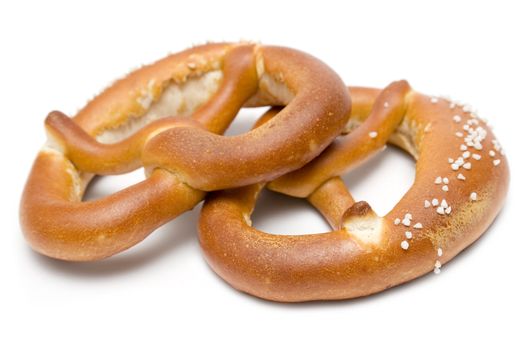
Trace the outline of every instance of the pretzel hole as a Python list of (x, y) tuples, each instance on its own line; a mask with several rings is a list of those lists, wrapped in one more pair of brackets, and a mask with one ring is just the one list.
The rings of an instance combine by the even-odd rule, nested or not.
[(279, 235), (297, 235), (312, 234), (331, 231), (331, 228), (320, 213), (304, 199), (292, 197), (268, 190), (263, 189), (260, 194), (254, 211), (251, 217), (253, 227), (264, 232)]
[(91, 180), (87, 186), (83, 197), (83, 201), (97, 200), (117, 192), (140, 182), (144, 180), (144, 172), (142, 168), (124, 174), (107, 176), (96, 176)]
[(233, 136), (243, 134), (249, 132), (260, 117), (262, 115), (269, 110), (269, 107), (243, 107), (236, 116), (234, 120), (230, 125), (224, 135), (227, 136)]
[(397, 147), (389, 145), (384, 151), (380, 152), (352, 171), (341, 177), (356, 201), (366, 200), (379, 216), (384, 216), (396, 205), (409, 189), (412, 185), (415, 179), (415, 162), (411, 155)]

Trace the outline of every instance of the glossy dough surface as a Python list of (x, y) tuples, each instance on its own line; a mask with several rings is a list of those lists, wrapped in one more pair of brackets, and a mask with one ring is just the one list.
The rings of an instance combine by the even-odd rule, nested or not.
[[(321, 212), (334, 229), (330, 232), (310, 235), (278, 235), (265, 233), (251, 227), (250, 217), (264, 183), (214, 193), (207, 199), (202, 211), (199, 226), (201, 246), (208, 262), (217, 273), (235, 288), (265, 299), (290, 302), (327, 299), (343, 299), (369, 295), (408, 281), (431, 271), (438, 273), (443, 265), (476, 240), (490, 225), (502, 206), (509, 185), (509, 169), (504, 153), (490, 128), (467, 107), (446, 99), (427, 96), (413, 91), (405, 81), (392, 84), (385, 89), (351, 88), (352, 112), (345, 135), (340, 136), (318, 157), (304, 167), (266, 184), (270, 189), (290, 195), (305, 198)], [(416, 161), (416, 176), (413, 185), (393, 209), (384, 217), (377, 216), (366, 202), (355, 202), (339, 176), (384, 147), (386, 142), (396, 145), (411, 154)], [(269, 112), (259, 123), (269, 122), (275, 112)]]
[[(52, 112), (46, 120), (47, 143), (38, 154), (25, 187), (21, 202), (20, 217), (23, 233), (34, 250), (51, 257), (67, 260), (95, 260), (105, 258), (137, 244), (156, 228), (196, 205), (208, 191), (267, 181), (300, 167), (318, 155), (340, 132), (347, 120), (350, 107), (350, 100), (343, 82), (328, 66), (313, 57), (292, 49), (242, 43), (238, 44), (207, 44), (172, 55), (135, 71), (112, 85), (91, 101), (71, 119), (59, 112)], [(81, 201), (84, 191), (92, 176), (127, 172), (145, 165), (148, 178), (142, 182), (104, 198), (87, 202)], [(284, 105), (281, 112), (271, 122), (245, 134), (232, 137), (221, 136), (242, 106)]]

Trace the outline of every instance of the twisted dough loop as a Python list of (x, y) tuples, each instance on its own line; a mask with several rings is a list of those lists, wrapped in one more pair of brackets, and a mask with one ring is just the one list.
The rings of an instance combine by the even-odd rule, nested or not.
[[(224, 137), (196, 128), (174, 128), (162, 133), (149, 141), (144, 150), (143, 157), (145, 167), (150, 170), (159, 167), (180, 175), (182, 179), (192, 187), (207, 191), (236, 187), (272, 179), (296, 169), (310, 161), (332, 142), (346, 123), (350, 109), (349, 99), (346, 89), (340, 90), (339, 78), (329, 69), (316, 60), (306, 60), (304, 54), (290, 49), (267, 48), (260, 51), (260, 58), (265, 61), (263, 69), (258, 63), (259, 71), (264, 71), (261, 88), (285, 81), (284, 90), (274, 91), (282, 95), (281, 100), (271, 96), (249, 101), (253, 105), (259, 105), (269, 98), (272, 105), (286, 105), (275, 118), (261, 126), (245, 134), (231, 137)], [(268, 74), (277, 73), (275, 81), (269, 80)]]
[[(304, 167), (267, 184), (270, 189), (294, 196), (304, 197), (320, 211), (333, 228), (332, 232), (309, 235), (275, 235), (262, 232), (252, 227), (249, 219), (264, 183), (214, 193), (206, 200), (199, 222), (200, 242), (207, 260), (214, 270), (235, 288), (265, 299), (292, 302), (325, 299), (343, 299), (368, 295), (408, 281), (440, 267), (477, 239), (487, 228), (500, 210), (508, 187), (508, 166), (498, 142), (487, 126), (467, 109), (443, 99), (432, 98), (412, 91), (406, 82), (396, 82), (382, 91), (363, 88), (350, 88), (353, 107), (348, 129), (356, 129), (339, 138), (318, 157)], [(339, 176), (385, 145), (387, 141), (400, 147), (416, 158), (416, 178), (411, 188), (385, 217), (378, 217), (366, 202), (355, 202)], [(273, 112), (261, 118), (260, 124), (271, 120)]]
[[(270, 180), (300, 167), (320, 153), (343, 128), (348, 117), (350, 102), (343, 83), (332, 70), (315, 58), (291, 49), (243, 44), (208, 44), (173, 55), (136, 71), (114, 84), (88, 104), (72, 120), (59, 112), (52, 112), (46, 120), (46, 127), (50, 140), (36, 158), (21, 200), (21, 225), (26, 238), (35, 250), (51, 257), (68, 260), (94, 260), (107, 257), (130, 247), (144, 239), (151, 231), (197, 204), (204, 196), (204, 191)], [(85, 188), (94, 174), (117, 174), (130, 171), (146, 164), (148, 178), (140, 183), (101, 199), (81, 203)], [(244, 135), (226, 138), (213, 134), (224, 132), (242, 106), (267, 105), (286, 106), (271, 123)], [(235, 167), (243, 170), (225, 175)], [(283, 158), (268, 156), (277, 151)], [(261, 148), (256, 153), (252, 147)], [(285, 144), (284, 139), (293, 140)]]

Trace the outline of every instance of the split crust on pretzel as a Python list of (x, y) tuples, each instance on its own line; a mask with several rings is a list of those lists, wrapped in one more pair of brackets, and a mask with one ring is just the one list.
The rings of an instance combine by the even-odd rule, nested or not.
[[(207, 44), (169, 56), (151, 65), (138, 69), (115, 83), (90, 102), (72, 119), (59, 112), (52, 112), (46, 120), (48, 141), (36, 158), (22, 197), (20, 213), (22, 230), (33, 249), (51, 257), (67, 260), (95, 260), (107, 257), (126, 249), (143, 240), (151, 231), (197, 204), (207, 191), (271, 180), (285, 173), (300, 167), (320, 153), (338, 135), (348, 119), (350, 100), (343, 82), (329, 67), (309, 55), (287, 48), (240, 43), (236, 44)], [(107, 197), (82, 203), (84, 190), (94, 174), (117, 174), (130, 171), (146, 165), (148, 178), (142, 182)], [(286, 106), (271, 122), (243, 135), (228, 137), (216, 135), (224, 132), (242, 106)]]
[[(439, 273), (440, 267), (477, 239), (490, 225), (501, 208), (509, 183), (508, 165), (499, 144), (486, 124), (464, 107), (445, 99), (426, 96), (411, 90), (405, 81), (392, 84), (383, 91), (365, 88), (351, 88), (352, 111), (348, 126), (350, 133), (341, 136), (318, 157), (304, 167), (268, 183), (270, 189), (290, 195), (305, 198), (320, 211), (333, 228), (332, 232), (308, 235), (278, 235), (265, 233), (251, 227), (250, 216), (264, 183), (212, 193), (205, 202), (199, 222), (200, 242), (206, 258), (213, 270), (236, 289), (265, 299), (287, 302), (329, 299), (343, 299), (369, 295), (411, 280), (433, 270)], [(416, 158), (416, 178), (410, 189), (386, 216), (378, 217), (366, 202), (355, 202), (339, 176), (357, 165), (367, 157), (384, 147), (386, 142), (399, 146)], [(260, 124), (272, 119), (272, 112), (262, 118)]]

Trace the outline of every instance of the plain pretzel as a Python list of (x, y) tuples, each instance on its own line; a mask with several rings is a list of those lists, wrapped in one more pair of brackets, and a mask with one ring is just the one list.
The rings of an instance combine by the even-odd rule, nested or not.
[[(206, 191), (226, 188), (270, 180), (300, 167), (318, 155), (340, 132), (347, 120), (350, 102), (345, 86), (337, 75), (322, 62), (306, 54), (291, 49), (242, 43), (238, 44), (208, 44), (173, 55), (137, 70), (114, 84), (90, 102), (72, 119), (59, 112), (52, 112), (46, 120), (48, 142), (37, 156), (23, 193), (20, 212), (22, 229), (28, 242), (36, 251), (54, 258), (69, 260), (94, 260), (108, 257), (138, 243), (156, 228), (194, 206), (203, 199)], [(148, 178), (142, 182), (104, 198), (82, 203), (83, 192), (94, 174), (117, 174), (130, 171), (141, 166), (146, 166)], [(224, 132), (242, 106), (286, 106), (272, 121), (243, 135), (228, 137), (217, 135)]]

